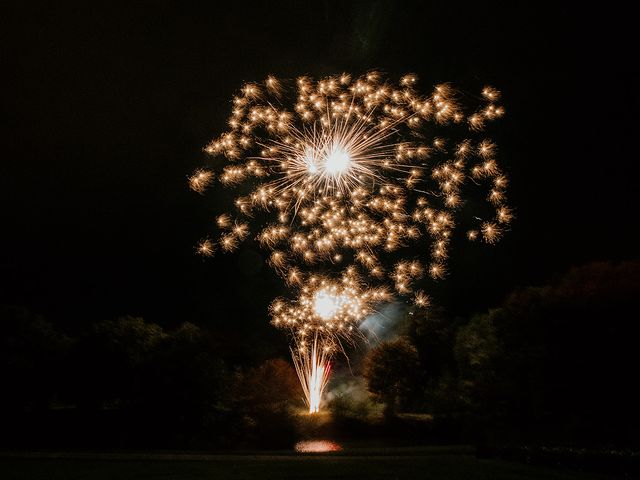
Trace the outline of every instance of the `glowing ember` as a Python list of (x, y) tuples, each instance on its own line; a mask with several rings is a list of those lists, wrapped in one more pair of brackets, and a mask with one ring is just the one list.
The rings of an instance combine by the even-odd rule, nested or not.
[(332, 441), (324, 440), (310, 440), (308, 441), (302, 441), (298, 442), (295, 446), (295, 451), (302, 453), (317, 453), (332, 452), (341, 451), (342, 447), (338, 444)]

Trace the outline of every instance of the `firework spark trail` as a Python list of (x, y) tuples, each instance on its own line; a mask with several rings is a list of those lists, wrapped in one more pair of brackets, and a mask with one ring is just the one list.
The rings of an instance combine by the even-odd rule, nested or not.
[(294, 351), (292, 348), (292, 356), (295, 368), (299, 378), (310, 414), (319, 412), (323, 392), (328, 382), (331, 368), (330, 357), (330, 347), (323, 345), (322, 337), (316, 334), (310, 346), (302, 345), (298, 346)]
[[(199, 243), (198, 252), (206, 256), (232, 251), (256, 229), (254, 236), (270, 253), (268, 262), (297, 294), (296, 300), (276, 299), (271, 306), (272, 323), (291, 332), (297, 347), (294, 361), (311, 410), (319, 406), (315, 394), (325, 388), (330, 356), (342, 347), (341, 340), (353, 341), (360, 321), (380, 303), (392, 299), (391, 286), (396, 294), (411, 298), (416, 306), (425, 307), (430, 299), (416, 284), (426, 275), (438, 280), (444, 277), (452, 237), (461, 223), (472, 224), (465, 234), (470, 242), (480, 239), (490, 244), (499, 240), (514, 216), (506, 201), (507, 179), (496, 161), (496, 145), (479, 134), (487, 123), (504, 115), (504, 108), (499, 104), (500, 92), (488, 86), (469, 104), (461, 101), (462, 95), (446, 84), (436, 86), (428, 96), (417, 92), (415, 75), (407, 75), (394, 83), (373, 71), (354, 80), (348, 73), (315, 81), (302, 76), (293, 83), (269, 76), (263, 84), (246, 84), (233, 100), (229, 129), (204, 148), (215, 160), (213, 167), (198, 169), (190, 179), (191, 189), (202, 194), (216, 179), (225, 186), (250, 192), (235, 197), (233, 210), (217, 217), (218, 239), (206, 238)], [(466, 187), (484, 186), (492, 214), (477, 212), (469, 218), (460, 218)], [(416, 256), (410, 247), (426, 243), (429, 253)]]

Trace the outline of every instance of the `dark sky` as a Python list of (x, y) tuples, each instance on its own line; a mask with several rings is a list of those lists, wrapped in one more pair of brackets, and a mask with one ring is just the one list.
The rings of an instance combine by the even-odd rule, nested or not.
[(39, 4), (30, 2), (1, 3), (3, 130), (1, 173), (0, 303), (22, 305), (72, 327), (128, 313), (170, 326), (189, 319), (203, 325), (224, 325), (243, 334), (271, 335), (266, 319), (267, 304), (282, 288), (250, 244), (234, 254), (205, 261), (194, 255), (194, 243), (207, 233), (216, 211), (215, 197), (202, 197), (188, 190), (185, 178), (206, 160), (200, 149), (223, 128), (231, 97), (243, 81), (261, 80), (268, 74), (287, 77), (380, 70), (395, 76), (415, 71), (424, 89), (447, 80), (475, 92), (488, 83), (502, 90), (507, 114), (495, 131), (502, 161), (511, 176), (510, 197), (518, 215), (511, 232), (495, 247), (474, 246), (455, 252), (450, 277), (434, 289), (436, 300), (461, 313), (483, 309), (500, 301), (514, 286), (541, 283), (574, 265), (590, 261), (636, 258), (634, 171), (637, 160), (638, 84), (634, 15), (605, 2), (601, 8), (509, 2), (499, 6), (481, 2), (234, 2), (232, 6), (212, 1), (200, 9), (186, 3), (136, 2), (137, 6)]

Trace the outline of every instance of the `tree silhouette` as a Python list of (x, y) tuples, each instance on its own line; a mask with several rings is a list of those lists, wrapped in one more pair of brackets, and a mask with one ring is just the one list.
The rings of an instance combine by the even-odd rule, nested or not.
[(419, 383), (420, 378), (418, 353), (415, 347), (405, 338), (400, 338), (395, 340), (381, 343), (370, 352), (365, 360), (364, 376), (367, 382), (368, 390), (385, 403), (388, 414), (393, 414), (398, 408), (402, 408), (409, 402)]
[(461, 374), (462, 384), (479, 414), (491, 416), (495, 422), (504, 422), (530, 439), (543, 438), (563, 442), (581, 441), (600, 444), (637, 442), (640, 397), (631, 380), (637, 375), (637, 341), (639, 329), (636, 319), (637, 301), (640, 296), (640, 262), (627, 262), (622, 264), (596, 263), (574, 269), (549, 285), (518, 290), (508, 297), (501, 306), (473, 319), (458, 331), (455, 348)]

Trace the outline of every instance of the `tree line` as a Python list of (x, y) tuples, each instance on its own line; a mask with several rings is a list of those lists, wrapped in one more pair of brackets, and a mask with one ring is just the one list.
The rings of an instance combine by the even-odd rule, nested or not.
[[(428, 414), (433, 424), (418, 428), (439, 428), (442, 441), (522, 443), (528, 444), (637, 446), (640, 423), (637, 409), (640, 399), (635, 387), (638, 331), (635, 309), (640, 290), (640, 262), (595, 263), (574, 269), (543, 286), (516, 289), (500, 306), (467, 318), (450, 318), (443, 308), (408, 310), (401, 337), (372, 346), (354, 373), (362, 375), (367, 392), (364, 397), (330, 396), (327, 407), (338, 417), (352, 416), (353, 422), (372, 423), (371, 406), (380, 406), (382, 424), (407, 412)], [(191, 448), (251, 446), (288, 447), (299, 432), (294, 413), (302, 407), (297, 377), (287, 358), (255, 361), (253, 365), (238, 365), (222, 355), (215, 332), (187, 322), (171, 330), (132, 316), (94, 323), (83, 332), (73, 335), (58, 331), (50, 321), (24, 308), (4, 306), (0, 310), (0, 371), (3, 387), (0, 397), (0, 415), (4, 426), (0, 439), (3, 448), (36, 447)]]
[(472, 429), (476, 441), (510, 443), (603, 446), (638, 446), (640, 442), (640, 395), (636, 386), (638, 359), (638, 327), (637, 300), (640, 296), (640, 262), (614, 264), (602, 262), (575, 268), (544, 286), (521, 288), (511, 293), (500, 306), (467, 319), (448, 318), (443, 310), (413, 312), (410, 330), (405, 337), (383, 344), (374, 349), (367, 360), (364, 372), (371, 390), (393, 410), (421, 410), (430, 412)]

